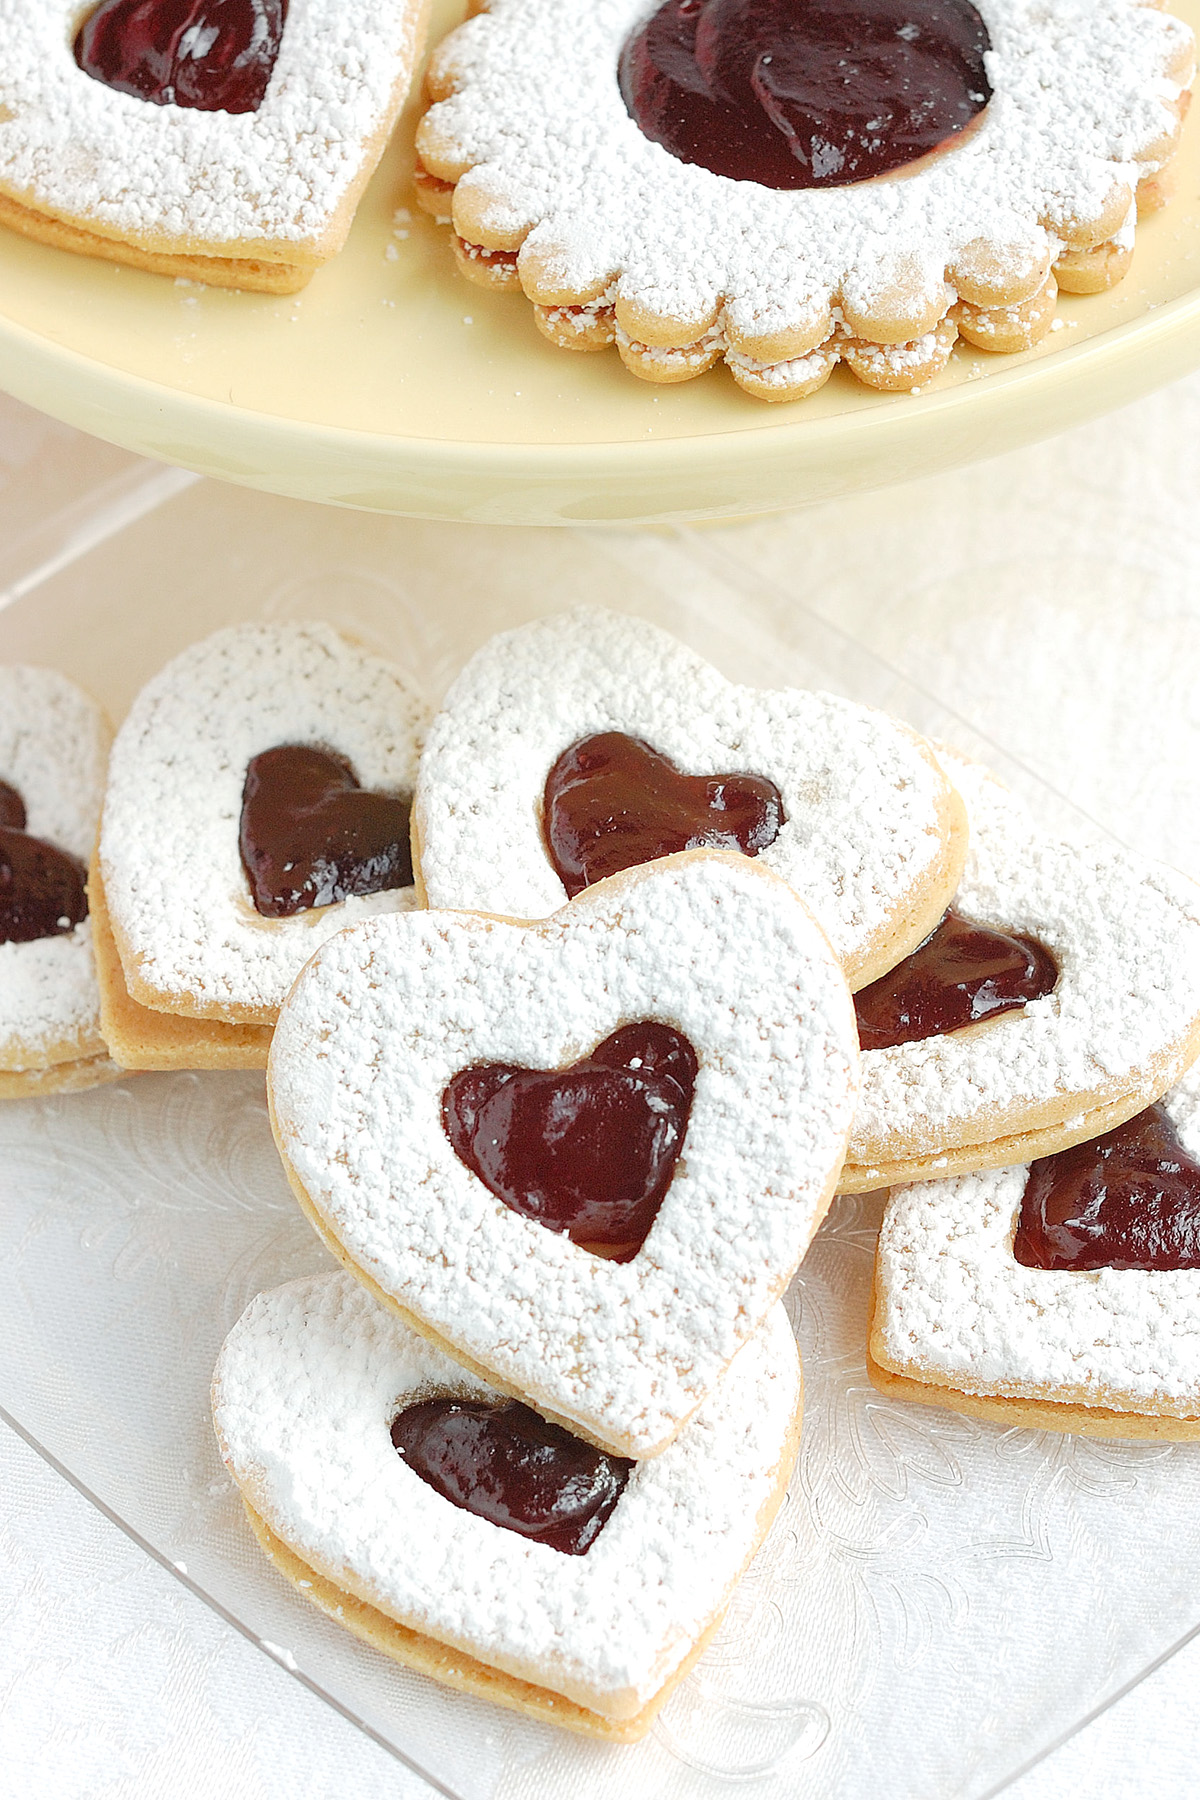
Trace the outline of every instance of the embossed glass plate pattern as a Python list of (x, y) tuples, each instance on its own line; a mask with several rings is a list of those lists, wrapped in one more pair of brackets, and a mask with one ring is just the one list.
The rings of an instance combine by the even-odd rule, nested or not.
[[(208, 1381), (220, 1341), (253, 1293), (329, 1263), (291, 1198), (273, 1149), (257, 1074), (134, 1077), (112, 1088), (0, 1109), (0, 1405), (106, 1506), (269, 1650), (460, 1800), (716, 1799), (732, 1790), (763, 1800), (919, 1800), (984, 1795), (1147, 1665), (1199, 1618), (1200, 1450), (1098, 1442), (988, 1426), (883, 1399), (865, 1381), (863, 1346), (878, 1198), (837, 1202), (788, 1299), (807, 1367), (807, 1424), (789, 1500), (711, 1648), (640, 1747), (601, 1749), (442, 1690), (391, 1665), (305, 1606), (257, 1553), (215, 1449), (208, 1413)], [(324, 615), (398, 657), (435, 698), (467, 654), (495, 628), (583, 598), (655, 617), (743, 680), (817, 682), (891, 709), (993, 762), (1052, 821), (1072, 816), (1066, 804), (956, 717), (828, 625), (743, 579), (736, 593), (701, 544), (683, 535), (538, 537), (521, 533), (473, 535), (275, 501), (134, 465), (87, 476), (70, 512), (36, 544), (37, 566), (8, 568), (0, 656), (57, 664), (98, 691), (118, 717), (141, 681), (181, 645), (234, 618)]]

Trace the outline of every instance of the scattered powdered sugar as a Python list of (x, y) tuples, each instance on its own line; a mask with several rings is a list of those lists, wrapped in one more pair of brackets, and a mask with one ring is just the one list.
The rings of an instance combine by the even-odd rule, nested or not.
[(446, 1501), (408, 1467), (391, 1445), (390, 1422), (408, 1401), (436, 1394), (490, 1397), (494, 1394), (381, 1308), (349, 1275), (340, 1272), (293, 1283), (254, 1300), (224, 1345), (214, 1377), (214, 1418), (226, 1461), (254, 1509), (301, 1558), (400, 1622), (497, 1667), (607, 1713), (639, 1711), (682, 1662), (754, 1552), (762, 1510), (772, 1498), (800, 1398), (799, 1361), (786, 1317), (777, 1306), (690, 1424), (661, 1456), (635, 1468), (610, 1519), (586, 1554), (575, 1557), (524, 1539)]
[(1033, 936), (1051, 950), (1060, 972), (1056, 990), (1013, 1013), (962, 1031), (863, 1054), (861, 1096), (847, 1161), (868, 1166), (990, 1139), (1027, 1129), (1029, 1110), (1060, 1101), (1064, 1118), (1077, 1098), (1081, 1110), (1149, 1085), (1163, 1088), (1181, 1072), (1200, 1008), (1200, 889), (1180, 874), (1127, 851), (1041, 837), (1022, 805), (979, 766), (942, 752), (947, 771), (963, 793), (970, 822), (970, 849), (954, 907), (970, 919)]
[[(857, 1040), (847, 988), (822, 934), (789, 888), (755, 863), (727, 852), (692, 852), (627, 874), (588, 891), (549, 920), (526, 927), (465, 914), (426, 912), (372, 919), (330, 940), (308, 964), (281, 1013), (272, 1048), (269, 1081), (279, 1147), (327, 1226), (361, 1270), (441, 1339), (549, 1412), (571, 1420), (614, 1449), (652, 1455), (674, 1434), (786, 1286), (823, 1216), (855, 1106)], [(690, 1039), (700, 1065), (682, 1157), (643, 1250), (628, 1264), (603, 1260), (505, 1206), (455, 1154), (441, 1120), (442, 1091), (461, 1068), (495, 1062), (556, 1069), (576, 1061), (621, 1024), (648, 1018), (670, 1024)]]
[(114, 925), (140, 979), (158, 992), (215, 1016), (249, 1016), (277, 1008), (302, 964), (322, 940), (356, 918), (414, 905), (412, 888), (343, 901), (283, 919), (264, 919), (254, 908), (238, 848), (241, 802), (247, 762), (259, 752), (283, 743), (317, 744), (346, 755), (364, 788), (412, 794), (426, 713), (397, 670), (324, 624), (287, 623), (238, 626), (216, 633), (170, 662), (139, 694), (114, 744), (101, 840), (102, 873)]
[(486, 644), (456, 680), (430, 730), (415, 802), (422, 876), (429, 905), (490, 911), (522, 918), (543, 917), (563, 904), (564, 888), (547, 854), (540, 817), (546, 777), (561, 753), (583, 736), (612, 729), (645, 739), (687, 773), (752, 772), (771, 778), (781, 790), (786, 823), (757, 860), (786, 879), (809, 905), (851, 971), (908, 916), (945, 861), (946, 781), (929, 753), (896, 720), (839, 697), (793, 689), (768, 690), (735, 686), (669, 634), (641, 619), (582, 607), (500, 635)]
[[(94, 845), (102, 801), (110, 732), (102, 711), (90, 697), (57, 671), (23, 666), (0, 667), (0, 779), (17, 788), (27, 808), (26, 830), (86, 863)], [(37, 1068), (50, 1052), (69, 1059), (95, 1056), (104, 1049), (99, 1034), (99, 997), (92, 957), (90, 920), (85, 919), (67, 935), (0, 945), (0, 1066), (6, 1069)]]
[(196, 244), (220, 255), (222, 248), (269, 239), (301, 251), (329, 254), (338, 244), (326, 241), (401, 103), (414, 65), (424, 8), (415, 0), (292, 0), (270, 84), (258, 111), (240, 114), (156, 104), (116, 91), (86, 74), (74, 63), (73, 42), (81, 10), (76, 0), (0, 0), (4, 55), (0, 68), (0, 186), (23, 204), (159, 250)]
[(520, 258), (554, 274), (559, 289), (587, 298), (618, 278), (618, 294), (664, 319), (706, 321), (721, 304), (739, 333), (790, 330), (841, 296), (858, 310), (873, 309), (899, 286), (936, 304), (946, 273), (967, 245), (982, 239), (1024, 268), (1058, 252), (1060, 228), (1101, 217), (1116, 182), (1134, 186), (1172, 126), (1180, 84), (1167, 71), (1184, 63), (1190, 34), (1183, 23), (1133, 0), (978, 0), (993, 44), (985, 59), (994, 94), (977, 126), (949, 149), (906, 176), (830, 189), (781, 192), (688, 165), (645, 137), (625, 109), (616, 76), (624, 39), (646, 16), (648, 0), (596, 0), (586, 8), (544, 5), (543, 0), (493, 0), (489, 10), (464, 24), (437, 54), (439, 89), (458, 88), (429, 112), (418, 143), (447, 152), (431, 160), (467, 168), (458, 191), (473, 213), (515, 243), (527, 231)]
[[(1012, 1245), (1028, 1170), (1020, 1166), (895, 1190), (887, 1208), (879, 1241), (878, 1290), (882, 1299), (878, 1321), (889, 1365), (928, 1374), (967, 1393), (1058, 1397), (1094, 1405), (1187, 1415), (1200, 1412), (1200, 1270), (1045, 1270), (1023, 1267), (1013, 1256)], [(1193, 1068), (1163, 1102), (1187, 1151), (1200, 1157), (1200, 1069)]]

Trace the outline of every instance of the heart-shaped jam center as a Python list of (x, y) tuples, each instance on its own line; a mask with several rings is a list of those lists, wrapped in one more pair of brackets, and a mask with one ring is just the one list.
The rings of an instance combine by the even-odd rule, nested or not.
[(1035, 939), (980, 925), (949, 909), (931, 935), (889, 973), (854, 996), (861, 1049), (880, 1049), (951, 1032), (1019, 1007), (1054, 990), (1059, 974), (1049, 951)]
[(960, 133), (991, 97), (983, 59), (991, 44), (984, 21), (969, 0), (668, 0), (627, 40), (620, 58), (619, 81), (626, 108), (644, 134), (681, 160), (729, 177), (779, 189), (840, 186), (889, 173), (925, 155)]
[(413, 879), (409, 835), (410, 802), (361, 788), (349, 760), (335, 752), (304, 745), (281, 745), (255, 756), (248, 764), (243, 791), (239, 839), (241, 856), (258, 912), (269, 918), (287, 917), (313, 907), (411, 885)]
[(646, 741), (613, 731), (582, 738), (560, 756), (547, 777), (544, 796), (544, 832), (551, 859), (569, 897), (615, 873), (675, 852), (701, 847), (734, 849), (754, 857), (774, 840), (785, 820), (781, 796), (773, 780), (755, 774), (686, 775)]
[(451, 1079), (442, 1096), (443, 1123), (456, 1154), (501, 1201), (515, 1211), (610, 1259), (627, 1261), (639, 1251), (670, 1184), (686, 1134), (698, 1064), (690, 1042), (672, 1026), (641, 1021), (617, 1030), (570, 1068), (549, 1071), (495, 1064), (463, 1069)]
[(256, 111), (261, 104), (274, 67), (286, 19), (288, 0), (103, 0), (78, 30), (74, 47), (75, 61), (85, 73), (113, 89), (159, 104), (240, 113)]
[(451, 1503), (499, 1526), (573, 1556), (588, 1551), (618, 1502), (634, 1463), (588, 1445), (515, 1400), (495, 1402), (437, 1398), (413, 1403), (398, 1414), (391, 1425), (392, 1444), (417, 1475)]
[(1023, 1266), (1046, 1269), (1182, 1270), (1200, 1268), (1200, 1164), (1183, 1148), (1165, 1107), (1156, 1104), (1105, 1135), (1030, 1164), (1014, 1245), (1014, 1256)]
[(25, 831), (26, 811), (22, 795), (8, 783), (0, 782), (0, 943), (18, 943), (67, 934), (88, 915), (84, 865), (65, 852)]

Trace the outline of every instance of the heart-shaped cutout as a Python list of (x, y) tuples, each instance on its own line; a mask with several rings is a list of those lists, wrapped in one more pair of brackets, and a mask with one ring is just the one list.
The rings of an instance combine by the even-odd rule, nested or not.
[(963, 793), (970, 821), (970, 852), (954, 908), (970, 921), (1019, 940), (1013, 961), (1049, 959), (1059, 975), (1054, 985), (1016, 1008), (948, 1032), (874, 1049), (864, 1037), (861, 1099), (840, 1184), (844, 1191), (862, 1191), (1034, 1160), (1110, 1130), (1160, 1097), (1200, 1052), (1200, 889), (1171, 869), (1119, 849), (1050, 838), (1037, 829), (1022, 804), (981, 766), (942, 749), (941, 758)]
[[(1080, 1198), (1080, 1172), (1086, 1177), (1081, 1214), (1065, 1233), (1084, 1254), (1071, 1266), (1038, 1266), (1016, 1254), (1027, 1202), (1046, 1219), (1029, 1166), (1019, 1165), (896, 1190), (888, 1201), (878, 1244), (869, 1370), (883, 1391), (1009, 1423), (1109, 1437), (1184, 1441), (1200, 1437), (1200, 1269), (1195, 1259), (1197, 1203), (1179, 1195), (1180, 1179), (1194, 1184), (1200, 1149), (1200, 1069), (1197, 1064), (1136, 1127), (1050, 1158)], [(1161, 1247), (1155, 1225), (1171, 1212), (1184, 1227), (1174, 1247), (1186, 1253), (1175, 1267), (1129, 1266), (1128, 1252)], [(1112, 1178), (1116, 1229), (1108, 1246), (1098, 1246), (1092, 1229), (1105, 1226), (1106, 1199), (1099, 1190)], [(1106, 1260), (1090, 1257), (1088, 1237)]]
[(951, 1032), (1019, 1008), (1053, 991), (1058, 979), (1058, 969), (1046, 948), (1033, 939), (969, 920), (951, 908), (928, 939), (884, 977), (855, 994), (855, 1007), (861, 1049), (881, 1049)]
[(0, 669), (0, 941), (5, 945), (0, 961), (0, 1093), (13, 1097), (88, 1087), (118, 1074), (101, 1033), (92, 928), (84, 879), (84, 861), (94, 841), (103, 793), (110, 732), (97, 702), (54, 670), (9, 665)]
[(103, 0), (79, 27), (74, 46), (75, 63), (90, 77), (120, 92), (158, 104), (235, 114), (258, 111), (276, 62), (289, 0)]
[[(797, 897), (759, 862), (723, 852), (691, 851), (595, 885), (550, 920), (524, 925), (461, 913), (421, 912), (366, 921), (325, 944), (306, 966), (281, 1013), (272, 1046), (268, 1088), (276, 1139), (298, 1197), (338, 1257), (461, 1360), (617, 1455), (655, 1455), (674, 1435), (786, 1287), (828, 1205), (854, 1103), (857, 1055), (851, 1000), (827, 941)], [(647, 1021), (669, 1027), (692, 1047), (698, 1066), (684, 1149), (645, 1242), (632, 1261), (602, 1260), (505, 1204), (457, 1154), (443, 1123), (443, 1097), (453, 1078), (480, 1065), (562, 1072), (613, 1033)]]
[(456, 1153), (509, 1208), (621, 1261), (637, 1253), (654, 1220), (683, 1147), (698, 1067), (693, 1047), (672, 1027), (648, 1021), (625, 1026), (565, 1070), (532, 1070), (502, 1065), (480, 1065), (456, 1073), (442, 1096), (443, 1121)]
[(634, 1464), (628, 1459), (613, 1457), (545, 1420), (520, 1401), (444, 1398), (411, 1401), (391, 1422), (392, 1443), (409, 1467), (448, 1501), (500, 1527), (569, 1555), (585, 1555), (616, 1506)]
[[(738, 802), (734, 843), (787, 881), (809, 906), (830, 939), (853, 989), (873, 981), (919, 944), (941, 918), (960, 875), (966, 844), (962, 804), (926, 743), (894, 719), (829, 694), (735, 686), (682, 644), (648, 622), (591, 608), (526, 624), (487, 642), (457, 678), (429, 732), (414, 804), (414, 842), (427, 904), (529, 918), (547, 916), (586, 880), (644, 856), (677, 849), (731, 826), (726, 800)], [(588, 761), (599, 738), (605, 754), (597, 791), (570, 827), (564, 817), (588, 792)], [(674, 809), (681, 790), (688, 797), (682, 820)], [(617, 738), (626, 740), (623, 758), (611, 760)]]
[(585, 1554), (568, 1554), (463, 1508), (418, 1475), (392, 1447), (392, 1420), (429, 1401), (495, 1410), (504, 1400), (382, 1307), (349, 1275), (341, 1271), (296, 1282), (255, 1298), (224, 1344), (213, 1380), (214, 1420), (223, 1456), (243, 1495), (259, 1539), (306, 1596), (381, 1649), (454, 1685), (594, 1736), (639, 1737), (727, 1601), (782, 1498), (797, 1444), (801, 1390), (799, 1358), (783, 1309), (775, 1307), (692, 1421), (660, 1458), (634, 1466)]
[(605, 732), (586, 737), (564, 751), (547, 776), (543, 802), (544, 829), (551, 860), (570, 899), (588, 885), (642, 863), (695, 847), (728, 848), (754, 856), (773, 842), (786, 818), (776, 783), (756, 774), (687, 775), (647, 742), (620, 732)]
[(363, 789), (347, 757), (316, 746), (288, 744), (257, 753), (247, 765), (239, 828), (239, 848), (257, 910), (265, 917), (279, 918), (360, 896), (409, 887), (412, 883), (408, 801)]
[[(412, 887), (394, 886), (405, 874), (404, 796), (412, 790), (426, 712), (395, 668), (322, 623), (247, 624), (218, 632), (175, 658), (138, 694), (114, 745), (99, 850), (100, 874), (127, 993), (142, 1009), (227, 1024), (270, 1025), (298, 970), (321, 940), (358, 916), (415, 905)], [(265, 915), (252, 904), (242, 852), (244, 834), (251, 875), (262, 883)], [(333, 758), (311, 746), (338, 745)]]

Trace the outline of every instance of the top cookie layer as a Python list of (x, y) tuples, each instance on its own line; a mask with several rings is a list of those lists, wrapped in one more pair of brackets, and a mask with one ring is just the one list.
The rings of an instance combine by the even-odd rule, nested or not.
[(0, 72), (0, 189), (29, 208), (153, 251), (231, 256), (250, 248), (255, 255), (317, 261), (339, 248), (360, 190), (378, 156), (413, 73), (424, 19), (423, 0), (291, 0), (276, 65), (262, 105), (256, 112), (234, 115), (152, 103), (116, 91), (86, 75), (75, 63), (72, 46), (82, 10), (75, 0), (0, 0), (0, 26), (5, 52)]
[[(0, 669), (0, 779), (16, 787), (26, 805), (26, 829), (86, 864), (93, 848), (100, 815), (110, 734), (106, 719), (96, 702), (57, 671), (12, 665)], [(99, 998), (92, 956), (90, 920), (85, 919), (66, 935), (0, 945), (0, 1069), (22, 1070), (99, 1055), (105, 1048), (99, 1033)]]
[(613, 1718), (634, 1714), (664, 1685), (722, 1603), (757, 1542), (763, 1513), (776, 1494), (800, 1398), (799, 1362), (786, 1317), (776, 1308), (680, 1438), (661, 1457), (635, 1468), (613, 1514), (585, 1556), (566, 1556), (453, 1506), (418, 1477), (392, 1448), (388, 1427), (407, 1400), (438, 1394), (488, 1398), (496, 1395), (375, 1303), (350, 1276), (339, 1273), (295, 1283), (255, 1299), (226, 1341), (214, 1378), (214, 1416), (224, 1455), (255, 1511), (311, 1566), (406, 1625)]
[[(306, 966), (281, 1013), (270, 1056), (269, 1090), (277, 1142), (302, 1199), (338, 1252), (416, 1323), (506, 1388), (622, 1455), (652, 1456), (667, 1444), (786, 1287), (825, 1212), (840, 1165), (856, 1092), (857, 1045), (848, 991), (821, 932), (789, 888), (748, 858), (699, 850), (648, 865), (594, 886), (547, 921), (526, 926), (467, 913), (419, 912), (367, 921), (329, 941)], [(563, 1070), (622, 1025), (647, 1020), (669, 1025), (686, 1036), (700, 1064), (685, 1139), (659, 1212), (632, 1262), (607, 1261), (504, 1204), (456, 1154), (443, 1121), (443, 1093), (456, 1073), (485, 1064)]]
[[(863, 1054), (863, 1088), (847, 1158), (857, 1189), (903, 1179), (902, 1159), (933, 1159), (964, 1146), (986, 1152), (993, 1141), (1049, 1126), (1084, 1125), (1084, 1114), (1106, 1104), (1122, 1102), (1121, 1118), (1133, 1114), (1168, 1088), (1195, 1056), (1200, 1015), (1200, 889), (1167, 867), (1119, 850), (1048, 838), (1038, 831), (1023, 805), (982, 767), (946, 752), (943, 760), (968, 802), (971, 847), (954, 907), (971, 920), (1035, 937), (1052, 953), (1060, 972), (1054, 991), (1002, 1017), (954, 1032)], [(1021, 1160), (1020, 1144), (997, 1161)], [(1090, 1132), (1118, 1122), (1115, 1114)], [(1084, 1128), (1063, 1143), (1089, 1134)]]
[(318, 744), (348, 756), (363, 787), (403, 794), (412, 793), (426, 712), (393, 666), (352, 643), (328, 625), (298, 623), (242, 626), (218, 632), (169, 663), (139, 694), (114, 744), (99, 852), (105, 890), (129, 991), (142, 1004), (168, 1011), (239, 1022), (270, 1023), (301, 965), (324, 939), (354, 919), (415, 904), (412, 888), (352, 899), (283, 919), (265, 919), (253, 909), (237, 837), (246, 767), (251, 756), (282, 743)]
[[(1191, 35), (1185, 25), (1132, 0), (977, 0), (993, 45), (984, 59), (994, 94), (976, 127), (906, 175), (836, 189), (780, 192), (683, 163), (644, 136), (625, 110), (616, 75), (621, 46), (647, 10), (642, 0), (599, 0), (585, 7), (534, 0), (495, 0), (487, 12), (456, 30), (435, 55), (430, 88), (440, 99), (422, 123), (417, 146), (430, 172), (458, 183), (453, 208), (459, 232), (500, 249), (521, 248), (519, 271), (530, 298), (551, 302), (588, 300), (614, 287), (630, 333), (683, 324), (702, 332), (722, 307), (732, 337), (764, 341), (797, 333), (819, 343), (835, 305), (867, 336), (872, 321), (938, 318), (952, 302), (959, 269), (992, 266), (991, 287), (1013, 299), (1032, 292), (1062, 242), (1097, 242), (1120, 227), (1139, 176), (1170, 153), (1180, 87), (1191, 75)], [(989, 303), (978, 289), (958, 282), (964, 297)], [(686, 336), (648, 336), (647, 342), (687, 342)]]
[(833, 695), (735, 686), (670, 635), (644, 620), (583, 608), (502, 634), (485, 645), (456, 680), (430, 730), (414, 806), (415, 838), (427, 903), (532, 918), (551, 914), (566, 898), (542, 834), (542, 795), (549, 769), (568, 746), (587, 734), (614, 729), (647, 740), (689, 774), (750, 771), (773, 779), (782, 793), (786, 824), (757, 860), (790, 882), (821, 923), (853, 986), (863, 985), (894, 964), (932, 928), (954, 889), (966, 850), (960, 803), (930, 751), (912, 732), (886, 716)]

